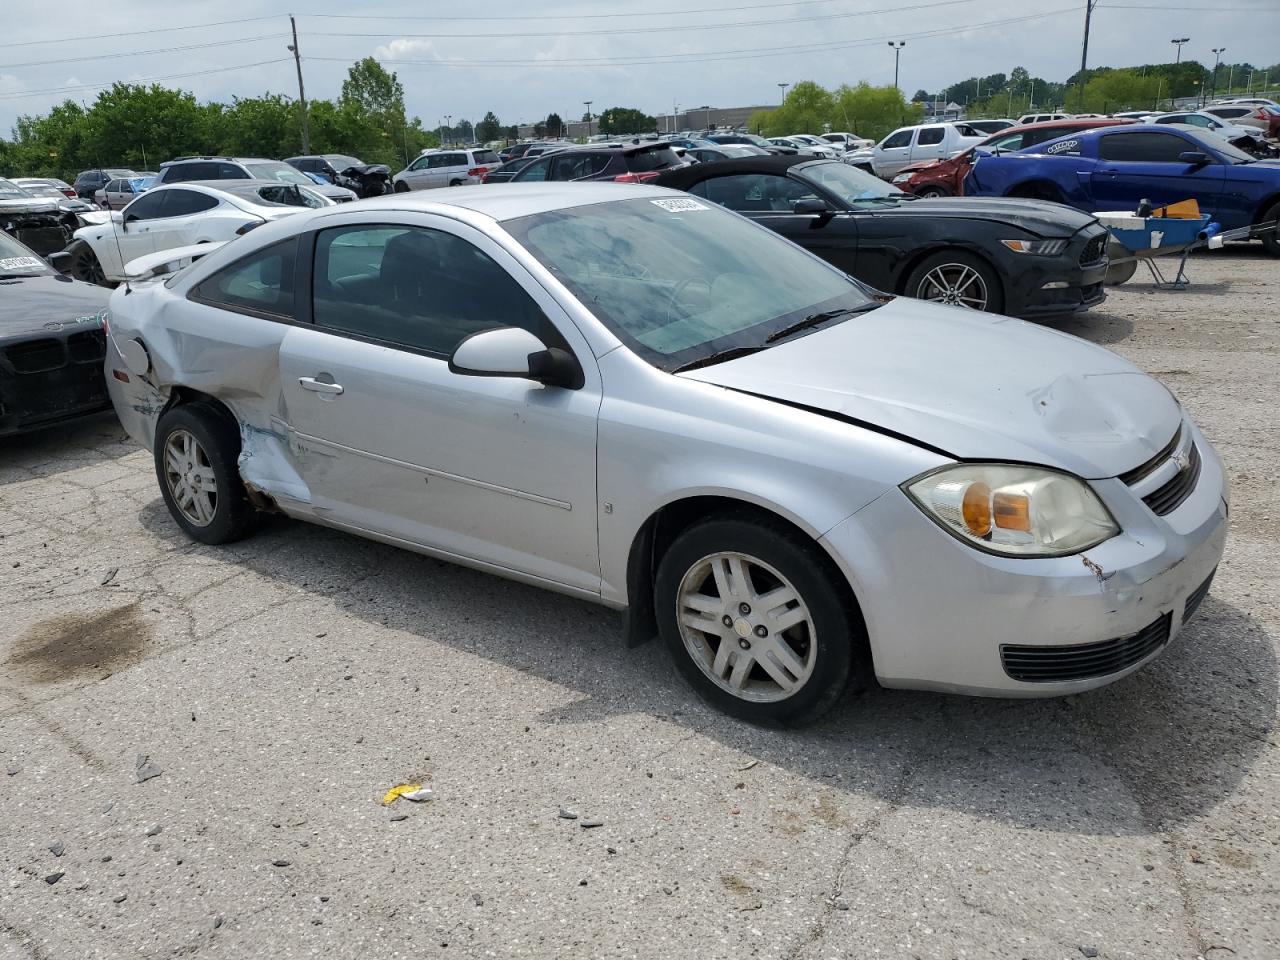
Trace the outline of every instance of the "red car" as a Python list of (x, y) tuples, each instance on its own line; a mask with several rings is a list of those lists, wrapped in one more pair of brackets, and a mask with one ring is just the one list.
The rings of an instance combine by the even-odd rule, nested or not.
[(1110, 118), (1076, 118), (1029, 124), (1007, 128), (992, 135), (973, 148), (950, 158), (912, 164), (906, 167), (893, 178), (892, 183), (902, 191), (923, 197), (961, 196), (963, 182), (971, 167), (973, 150), (979, 148), (1009, 150), (1018, 150), (1057, 138), (1065, 134), (1098, 127), (1136, 123), (1134, 120)]

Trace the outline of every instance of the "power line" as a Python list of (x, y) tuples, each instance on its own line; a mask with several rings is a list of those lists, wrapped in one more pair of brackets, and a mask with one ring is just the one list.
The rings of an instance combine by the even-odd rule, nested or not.
[(787, 0), (787, 2), (772, 2), (752, 4), (743, 4), (695, 9), (639, 10), (625, 12), (522, 15), (464, 16), (422, 16), (350, 14), (323, 14), (309, 13), (298, 15), (305, 18), (379, 20), (431, 21), (464, 22), (574, 20), (640, 17), (652, 18), (658, 16), (712, 13), (772, 8), (812, 6), (821, 3), (843, 2), (843, 0)]
[(100, 89), (112, 86), (117, 83), (125, 83), (131, 85), (138, 85), (224, 72), (250, 69), (256, 67), (289, 61), (292, 57), (282, 57), (253, 63), (207, 69), (205, 70), (151, 77), (127, 81), (115, 80), (99, 83), (78, 84), (59, 87), (0, 94), (0, 100), (14, 100), (43, 95), (69, 93), (82, 90)]
[[(802, 17), (718, 23), (627, 27), (627, 34), (658, 33), (681, 31), (714, 30), (771, 25), (791, 24), (901, 12), (972, 3), (976, 0), (936, 0), (934, 2)], [(611, 35), (617, 35), (617, 28), (575, 31), (475, 33), (421, 34), (393, 32), (356, 33), (348, 31), (309, 31), (310, 36), (425, 38), (432, 39), (469, 39), (553, 38)]]
[(254, 37), (205, 42), (186, 45), (137, 51), (89, 55), (78, 57), (60, 57), (55, 59), (8, 64), (0, 64), (0, 69), (5, 69), (91, 61), (96, 60), (130, 58), (157, 54), (181, 52), (281, 38), (279, 34), (272, 34)]
[[(530, 60), (522, 61), (509, 59), (479, 60), (421, 60), (381, 59), (377, 62), (393, 66), (410, 65), (460, 67), (506, 65), (513, 66), (585, 66), (589, 67), (645, 65), (688, 61), (691, 57), (709, 61), (825, 52), (881, 43), (889, 36), (900, 39), (920, 39), (954, 34), (960, 31), (1036, 20), (1076, 12), (1075, 6), (1016, 18), (1006, 18), (912, 33), (897, 33), (855, 40), (715, 51), (682, 52), (644, 56)], [(307, 60), (329, 62), (350, 62), (350, 58), (309, 56)]]
[(60, 36), (50, 39), (0, 43), (0, 48), (19, 47), (53, 43), (69, 43), (84, 40), (94, 41), (122, 37), (132, 37), (154, 33), (196, 29), (277, 19), (282, 19), (284, 15), (271, 15), (180, 26), (133, 30), (119, 33), (100, 33), (75, 37)]

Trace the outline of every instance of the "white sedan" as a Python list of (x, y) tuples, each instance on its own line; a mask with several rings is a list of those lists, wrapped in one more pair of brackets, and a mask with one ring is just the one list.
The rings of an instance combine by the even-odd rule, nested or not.
[(208, 181), (156, 187), (139, 196), (120, 211), (80, 214), (80, 221), (86, 225), (77, 230), (59, 266), (76, 279), (91, 283), (108, 284), (123, 281), (125, 264), (140, 257), (182, 246), (231, 240), (264, 223), (308, 209), (334, 205), (332, 201), (308, 187), (252, 181)]

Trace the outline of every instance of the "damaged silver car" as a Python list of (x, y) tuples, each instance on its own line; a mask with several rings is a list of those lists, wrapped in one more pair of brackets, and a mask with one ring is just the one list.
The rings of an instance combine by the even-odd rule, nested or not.
[(160, 490), (176, 523), (193, 539), (216, 545), (247, 535), (268, 509), (627, 610), (630, 639), (660, 635), (687, 679), (717, 706), (753, 721), (797, 722), (823, 713), (853, 683), (1015, 697), (1080, 693), (1138, 670), (1178, 638), (1208, 589), (1226, 537), (1226, 477), (1216, 452), (1166, 388), (1115, 354), (1075, 338), (1011, 319), (878, 294), (786, 240), (720, 207), (662, 189), (609, 183), (462, 188), (440, 194), (405, 194), (303, 213), (262, 226), (169, 275), (162, 253), (130, 267), (135, 280), (112, 295), (106, 376), (122, 425), (153, 454)]

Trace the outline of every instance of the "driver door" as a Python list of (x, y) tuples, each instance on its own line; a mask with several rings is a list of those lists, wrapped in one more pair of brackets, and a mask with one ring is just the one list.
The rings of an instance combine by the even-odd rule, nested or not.
[(1189, 164), (1178, 159), (1184, 152), (1204, 150), (1200, 143), (1171, 131), (1134, 132), (1118, 131), (1101, 136), (1097, 146), (1099, 160), (1090, 178), (1096, 210), (1133, 210), (1144, 198), (1157, 207), (1189, 199), (1197, 200), (1203, 213), (1215, 213), (1221, 206), (1225, 181), (1225, 165), (1213, 157), (1204, 165)]
[(113, 273), (108, 267), (108, 261), (116, 260), (119, 268), (134, 259), (156, 251), (153, 229), (158, 217), (162, 215), (163, 190), (157, 193), (147, 192), (128, 204), (120, 214), (122, 220), (114, 225), (114, 237), (109, 238), (101, 245), (104, 249), (94, 248), (109, 276)]
[[(411, 225), (388, 213), (376, 221), (348, 221), (313, 234), (312, 323), (291, 328), (280, 351), (284, 412), (317, 514), (332, 522), (591, 593), (599, 592), (595, 470), (597, 416), (600, 404), (599, 374), (586, 342), (558, 305), (504, 250), (477, 230), (444, 218), (414, 217)], [(449, 371), (448, 357), (471, 332), (518, 325), (570, 350), (583, 366), (586, 384), (576, 391), (515, 378), (466, 376)]]

